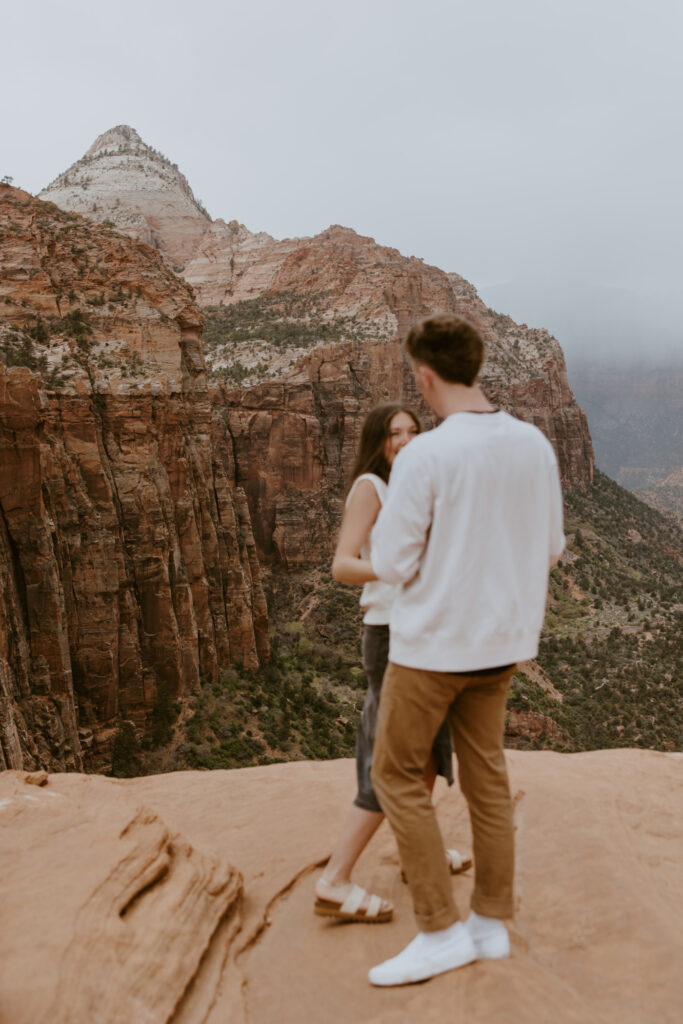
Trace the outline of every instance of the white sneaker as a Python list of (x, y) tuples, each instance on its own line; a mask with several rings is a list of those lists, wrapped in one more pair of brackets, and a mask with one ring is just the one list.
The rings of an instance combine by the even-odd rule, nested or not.
[(393, 986), (422, 981), (439, 974), (458, 968), (474, 961), (477, 955), (475, 946), (468, 930), (462, 922), (457, 922), (447, 929), (429, 933), (420, 932), (414, 940), (398, 955), (372, 968), (368, 976), (371, 983), (377, 986)]
[(494, 959), (510, 957), (510, 944), (508, 932), (503, 922), (498, 919), (483, 916), (472, 911), (464, 924), (472, 939), (476, 949), (477, 957), (481, 959)]

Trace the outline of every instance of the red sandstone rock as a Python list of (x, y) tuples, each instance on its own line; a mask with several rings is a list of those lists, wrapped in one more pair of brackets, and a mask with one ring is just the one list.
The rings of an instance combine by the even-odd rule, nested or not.
[[(303, 348), (260, 345), (249, 336), (246, 341), (206, 352), (208, 365), (219, 366), (233, 357), (252, 368), (247, 387), (226, 387), (224, 399), (229, 409), (228, 420), (235, 442), (239, 479), (245, 481), (258, 544), (263, 556), (291, 567), (328, 558), (365, 413), (373, 404), (404, 395), (421, 408), (428, 423), (432, 421), (415, 388), (398, 340), (413, 321), (432, 312), (459, 312), (479, 325), (488, 349), (481, 382), (494, 402), (542, 429), (555, 447), (563, 480), (571, 486), (592, 482), (594, 459), (586, 419), (569, 388), (562, 350), (547, 331), (524, 328), (488, 309), (468, 282), (364, 238), (349, 229), (334, 226), (316, 237), (279, 242), (260, 235), (258, 242), (236, 226), (230, 238), (229, 261), (216, 252), (187, 266), (184, 272), (204, 302), (221, 300), (218, 282), (228, 265), (239, 275), (221, 301), (227, 307), (244, 300), (262, 299), (264, 314), (279, 302), (285, 320), (293, 300), (297, 315), (288, 319), (323, 333), (333, 325), (342, 337), (336, 344), (321, 343), (305, 354)], [(204, 255), (213, 236), (210, 232), (202, 242)], [(201, 273), (210, 275), (203, 286)]]
[(17, 773), (3, 774), (0, 813), (12, 828), (3, 847), (2, 895), (4, 911), (14, 920), (16, 931), (3, 950), (3, 980), (0, 1007), (3, 1020), (73, 1024), (77, 1021), (120, 1022), (202, 1021), (210, 1006), (191, 986), (198, 971), (212, 976), (203, 960), (215, 955), (215, 948), (230, 942), (240, 924), (241, 876), (225, 860), (196, 850), (182, 836), (171, 833), (157, 813), (114, 790), (98, 799), (85, 776), (80, 778), (80, 794), (64, 793), (54, 783), (28, 796)]
[[(301, 359), (283, 379), (242, 388), (221, 387), (221, 396), (214, 396), (214, 405), (226, 404), (228, 425), (235, 440), (238, 479), (247, 492), (257, 542), (264, 557), (291, 567), (330, 557), (365, 413), (375, 404), (403, 395), (421, 410), (426, 422), (432, 421), (417, 392), (397, 337), (386, 341), (357, 341), (319, 347)], [(517, 380), (506, 374), (501, 354), (506, 340), (484, 325), (490, 350), (481, 381), (492, 399), (510, 412), (539, 426), (553, 442), (565, 482), (575, 485), (592, 481), (593, 454), (585, 416), (571, 396), (559, 345), (544, 332), (527, 332), (533, 337), (525, 339), (527, 351), (539, 352), (536, 375)]]
[(234, 452), (214, 428), (200, 341), (201, 319), (187, 286), (177, 279), (153, 250), (44, 204), (15, 189), (0, 188), (1, 259), (0, 338), (6, 363), (23, 361), (30, 366), (0, 366), (0, 629), (0, 766), (78, 768), (84, 765), (78, 727), (89, 744), (88, 763), (106, 767), (120, 710), (141, 729), (163, 686), (171, 699), (198, 690), (200, 676), (215, 677), (219, 666), (236, 660), (255, 667), (268, 648), (266, 611), (245, 496), (235, 485)]
[[(227, 388), (213, 395), (213, 409), (232, 434), (239, 479), (245, 483), (261, 556), (290, 566), (327, 559), (363, 415), (374, 403), (404, 394), (420, 404), (397, 343), (410, 324), (427, 313), (457, 311), (480, 324), (488, 352), (482, 380), (492, 399), (516, 415), (537, 424), (555, 445), (564, 481), (571, 486), (592, 481), (594, 461), (586, 419), (568, 386), (562, 349), (546, 331), (531, 330), (489, 310), (468, 282), (336, 224), (313, 238), (276, 240), (264, 233), (254, 235), (236, 221), (206, 223), (200, 210), (195, 212), (202, 229), (194, 251), (177, 240), (190, 238), (184, 229), (188, 186), (167, 168), (164, 188), (173, 198), (166, 223), (157, 226), (154, 242), (164, 253), (176, 253), (175, 262), (204, 307), (255, 303), (252, 316), (257, 324), (260, 310), (276, 304), (282, 320), (300, 324), (315, 338), (312, 351), (294, 339), (276, 345), (249, 335), (206, 349), (207, 365), (218, 370), (239, 361), (246, 367), (248, 388)], [(134, 233), (136, 221), (125, 221), (142, 207), (151, 211), (149, 181), (156, 180), (158, 157), (131, 129), (119, 127), (97, 140), (90, 153), (64, 175), (42, 194), (97, 219), (102, 210), (88, 210), (79, 184), (116, 206), (117, 223)], [(325, 340), (331, 330), (339, 340), (334, 347)]]
[(252, 338), (213, 348), (208, 357), (213, 367), (239, 356), (250, 368), (252, 387), (207, 386), (199, 315), (190, 290), (151, 249), (10, 189), (1, 190), (3, 277), (0, 281), (0, 340), (9, 363), (22, 361), (34, 370), (11, 368), (0, 382), (0, 416), (7, 425), (0, 503), (9, 510), (0, 525), (0, 611), (12, 640), (0, 659), (0, 723), (5, 736), (2, 756), (8, 765), (80, 767), (79, 727), (91, 762), (104, 765), (119, 710), (140, 729), (163, 684), (174, 697), (197, 689), (200, 674), (212, 676), (219, 665), (238, 659), (251, 666), (267, 652), (267, 624), (258, 557), (289, 567), (325, 563), (331, 551), (363, 417), (372, 404), (402, 395), (421, 405), (398, 340), (412, 320), (435, 311), (458, 311), (478, 322), (488, 343), (483, 382), (493, 400), (543, 429), (555, 446), (564, 480), (571, 486), (592, 480), (593, 455), (585, 418), (568, 387), (561, 349), (545, 331), (532, 331), (488, 310), (467, 282), (336, 225), (312, 239), (276, 240), (233, 223), (210, 222), (174, 166), (146, 146), (132, 130), (120, 127), (100, 137), (87, 155), (42, 194), (153, 242), (196, 288), (202, 302), (234, 306), (247, 299), (274, 305), (280, 317), (301, 323), (315, 340), (308, 351), (295, 340), (275, 348)]

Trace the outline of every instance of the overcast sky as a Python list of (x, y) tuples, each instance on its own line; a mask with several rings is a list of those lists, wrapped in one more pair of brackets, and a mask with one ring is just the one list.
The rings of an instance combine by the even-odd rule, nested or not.
[(0, 175), (12, 175), (16, 184), (36, 193), (83, 154), (101, 132), (125, 122), (177, 164), (213, 217), (233, 218), (278, 237), (311, 235), (337, 222), (466, 277), (481, 289), (522, 277), (580, 278), (611, 287), (680, 290), (682, 277), (681, 131), (683, 7), (679, 0), (283, 0), (120, 0), (108, 5), (89, 0), (22, 0), (2, 9)]

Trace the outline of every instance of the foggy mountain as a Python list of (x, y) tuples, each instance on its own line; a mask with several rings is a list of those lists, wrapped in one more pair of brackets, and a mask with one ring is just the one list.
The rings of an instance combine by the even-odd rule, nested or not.
[(644, 499), (664, 510), (682, 513), (680, 487), (671, 485), (671, 475), (683, 467), (683, 327), (681, 321), (683, 292), (662, 290), (658, 293), (606, 287), (579, 280), (521, 277), (506, 284), (481, 287), (480, 293), (488, 305), (532, 326), (543, 325), (560, 341), (566, 358), (570, 384), (588, 418), (598, 466), (624, 486), (638, 493), (648, 489)]

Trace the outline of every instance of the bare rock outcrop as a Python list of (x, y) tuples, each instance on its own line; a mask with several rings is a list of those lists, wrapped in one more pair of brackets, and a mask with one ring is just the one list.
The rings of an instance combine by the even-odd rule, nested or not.
[(324, 310), (327, 317), (354, 317), (377, 322), (389, 337), (407, 326), (412, 320), (430, 310), (448, 309), (450, 302), (448, 275), (415, 257), (406, 257), (394, 248), (378, 245), (372, 238), (360, 235), (350, 228), (334, 225), (314, 237), (277, 240), (265, 234), (253, 235), (234, 221), (226, 228), (210, 232), (202, 242), (194, 259), (185, 266), (182, 274), (194, 288), (201, 306), (232, 304), (262, 296), (292, 292), (324, 297)]
[[(234, 439), (237, 477), (248, 495), (256, 539), (263, 558), (292, 567), (328, 558), (340, 518), (346, 486), (351, 473), (364, 416), (373, 405), (402, 395), (420, 409), (426, 423), (434, 422), (418, 394), (397, 337), (383, 341), (357, 340), (318, 347), (300, 359), (284, 378), (237, 388), (222, 385), (212, 398), (216, 406), (226, 406), (226, 421)], [(510, 321), (509, 334), (522, 333), (527, 350), (533, 349), (538, 358), (537, 376), (514, 380), (506, 369), (505, 343), (510, 339), (486, 330), (490, 353), (481, 378), (489, 396), (500, 406), (540, 427), (555, 446), (564, 482), (575, 486), (592, 481), (594, 465), (590, 437), (582, 410), (571, 398), (559, 345), (545, 332), (520, 332)]]
[(113, 736), (122, 713), (141, 730), (160, 697), (172, 701), (199, 688), (200, 677), (215, 678), (219, 665), (237, 661), (255, 667), (268, 648), (266, 609), (246, 499), (235, 485), (234, 455), (224, 437), (216, 439), (201, 347), (201, 319), (189, 290), (151, 249), (10, 188), (0, 189), (0, 345), (4, 366), (0, 366), (0, 624), (0, 765), (4, 767), (80, 768), (84, 762), (104, 768), (110, 761)]
[(186, 179), (174, 164), (157, 151), (143, 142), (138, 133), (128, 125), (119, 125), (100, 135), (87, 152), (40, 193), (39, 198), (53, 202), (62, 209), (80, 213), (97, 222), (107, 221), (123, 232), (161, 250), (176, 269), (180, 269), (194, 253), (203, 236), (210, 229), (211, 219), (203, 206), (196, 200)]
[[(54, 786), (24, 786), (32, 777), (8, 772), (2, 778), (0, 808), (8, 833), (2, 849), (4, 910), (14, 919), (14, 935), (3, 929), (3, 979), (0, 1011), (3, 1020), (69, 1024), (90, 1021), (130, 1024), (134, 1021), (195, 1021), (203, 1019), (211, 1003), (194, 983), (198, 974), (211, 975), (203, 960), (217, 956), (222, 966), (226, 947), (241, 925), (242, 876), (223, 859), (201, 853), (179, 835), (171, 833), (156, 812), (112, 792), (113, 799), (98, 800), (82, 776), (79, 791), (64, 793)], [(57, 872), (44, 868), (49, 862)]]
[[(395, 921), (383, 926), (342, 926), (312, 915), (314, 870), (325, 860), (344, 819), (353, 787), (353, 762), (301, 762), (232, 771), (186, 772), (122, 782), (95, 776), (51, 775), (46, 786), (26, 785), (23, 773), (0, 774), (0, 895), (2, 899), (0, 1017), (15, 1024), (146, 1021), (150, 1024), (295, 1024), (332, 1020), (339, 1024), (390, 1024), (458, 1018), (476, 1024), (508, 1019), (518, 1024), (641, 1024), (645, 1021), (678, 1024), (683, 991), (681, 975), (683, 892), (681, 875), (683, 791), (680, 755), (627, 749), (574, 754), (508, 751), (516, 824), (516, 899), (510, 960), (479, 962), (417, 986), (373, 990), (367, 980), (368, 967), (398, 952), (416, 933), (408, 889), (402, 882), (394, 839), (385, 824), (355, 870), (360, 882), (394, 901)], [(445, 787), (436, 789), (437, 811), (447, 845), (471, 850), (470, 821), (461, 795)], [(462, 914), (467, 913), (473, 878), (468, 873), (453, 878), (455, 900)]]
[[(500, 400), (516, 414), (539, 423), (556, 446), (566, 482), (579, 484), (592, 479), (593, 455), (586, 420), (567, 383), (565, 362), (559, 344), (544, 331), (533, 331), (487, 309), (472, 286), (457, 274), (449, 274), (336, 224), (312, 238), (275, 239), (265, 233), (254, 234), (237, 221), (209, 220), (197, 205), (187, 183), (177, 169), (143, 142), (133, 129), (121, 125), (100, 136), (85, 156), (40, 195), (95, 220), (102, 217), (102, 203), (93, 211), (84, 195), (88, 192), (103, 196), (117, 226), (155, 245), (173, 261), (173, 265), (193, 287), (200, 307), (228, 308), (254, 305), (254, 320), (263, 322), (269, 304), (275, 304), (275, 323), (303, 327), (304, 344), (295, 329), (275, 345), (253, 331), (230, 330), (205, 348), (209, 368), (229, 370), (237, 362), (245, 364), (247, 384), (270, 378), (286, 380), (292, 370), (299, 376), (298, 362), (308, 348), (339, 342), (395, 341), (415, 319), (430, 313), (456, 310), (478, 321), (486, 336), (489, 354), (486, 380)], [(151, 235), (146, 228), (158, 192), (165, 219)], [(197, 219), (196, 232), (184, 231), (187, 217)], [(142, 208), (146, 209), (144, 225), (138, 216)], [(385, 358), (396, 358), (396, 352), (387, 352)], [(375, 381), (367, 380), (371, 392)]]

